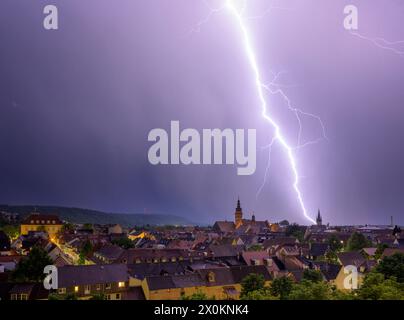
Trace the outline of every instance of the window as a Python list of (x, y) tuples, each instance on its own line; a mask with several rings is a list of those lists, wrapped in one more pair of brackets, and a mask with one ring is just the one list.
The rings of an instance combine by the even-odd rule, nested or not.
[(11, 296), (11, 300), (28, 300), (28, 294), (12, 294)]
[(34, 220), (31, 220), (30, 223), (33, 224), (34, 224)]
[(58, 291), (59, 294), (65, 294), (66, 292), (66, 288), (59, 288)]
[(85, 294), (90, 294), (91, 289), (90, 285), (86, 285), (84, 291)]
[(51, 221), (47, 220), (47, 224), (50, 224), (50, 222)]
[(74, 292), (76, 292), (76, 294), (79, 290), (79, 286), (75, 286), (74, 288)]
[(121, 300), (121, 295), (122, 294), (118, 293), (116, 295), (116, 300)]
[(110, 290), (112, 286), (111, 283), (107, 283), (105, 286), (105, 289)]
[(52, 220), (52, 224), (55, 224), (55, 220)]
[(125, 282), (119, 282), (118, 285), (119, 288), (124, 288), (125, 286)]
[(101, 290), (101, 284), (97, 284), (96, 286), (96, 290), (99, 291)]

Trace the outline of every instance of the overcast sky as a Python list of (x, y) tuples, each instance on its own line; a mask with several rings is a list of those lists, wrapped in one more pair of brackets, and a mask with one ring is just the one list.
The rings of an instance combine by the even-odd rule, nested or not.
[[(240, 196), (246, 217), (254, 211), (258, 219), (277, 221), (284, 219), (306, 224), (293, 189), (293, 175), (283, 149), (275, 145), (272, 151), (272, 164), (267, 183), (257, 198), (256, 193), (262, 183), (268, 158), (268, 150), (261, 148), (269, 143), (273, 135), (271, 127), (262, 117), (252, 70), (248, 62), (240, 31), (234, 16), (225, 11), (211, 16), (207, 23), (195, 27), (210, 14), (203, 1), (164, 0), (87, 0), (51, 1), (59, 7), (59, 31), (47, 31), (42, 27), (43, 8), (49, 1), (1, 0), (0, 8), (0, 203), (75, 206), (114, 212), (178, 214), (194, 221), (210, 222), (220, 219), (232, 219), (237, 197)], [(397, 223), (404, 224), (404, 89), (404, 56), (353, 35), (343, 28), (343, 10), (348, 1), (296, 0), (273, 1), (275, 8), (265, 15), (270, 1), (250, 0), (244, 14), (252, 19), (245, 19), (264, 81), (270, 82), (273, 73), (283, 72), (277, 81), (295, 106), (322, 118), (328, 138), (294, 153), (301, 178), (300, 188), (309, 214), (314, 217), (319, 207), (324, 221), (333, 224), (389, 224), (391, 214)], [(170, 120), (179, 120), (182, 128), (255, 128), (258, 136), (257, 171), (253, 176), (237, 176), (236, 168), (231, 166), (152, 166), (147, 159), (149, 131), (155, 128), (169, 129)], [(373, 38), (383, 37), (390, 41), (404, 40), (404, 2), (392, 0), (350, 1), (359, 7), (359, 34)], [(289, 144), (296, 146), (299, 125), (280, 97), (268, 95), (269, 112), (279, 124)], [(321, 126), (313, 118), (302, 117), (302, 142), (322, 137)], [(393, 47), (404, 52), (404, 44), (397, 43)], [(222, 1), (212, 1), (212, 7), (219, 7)]]

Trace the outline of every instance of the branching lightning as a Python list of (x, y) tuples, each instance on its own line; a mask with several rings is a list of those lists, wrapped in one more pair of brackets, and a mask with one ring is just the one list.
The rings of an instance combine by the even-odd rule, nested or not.
[(404, 41), (403, 40), (395, 41), (389, 41), (383, 38), (377, 37), (379, 38), (373, 38), (365, 36), (357, 32), (349, 32), (354, 36), (360, 38), (360, 39), (368, 41), (373, 44), (377, 47), (384, 50), (389, 51), (400, 56), (404, 56), (404, 48), (402, 49), (398, 48), (398, 46), (402, 46), (404, 45)]
[[(262, 191), (267, 181), (271, 164), (271, 152), (275, 142), (282, 148), (286, 155), (294, 178), (293, 184), (293, 188), (296, 194), (298, 203), (305, 218), (312, 223), (316, 222), (309, 216), (305, 205), (302, 193), (299, 187), (300, 177), (294, 152), (299, 149), (318, 142), (323, 139), (327, 139), (324, 124), (318, 116), (305, 112), (293, 106), (291, 101), (282, 89), (280, 84), (276, 83), (281, 73), (275, 74), (271, 82), (266, 84), (262, 79), (260, 70), (247, 26), (245, 22), (248, 19), (252, 19), (261, 18), (277, 7), (271, 6), (261, 15), (253, 17), (245, 17), (244, 13), (246, 6), (246, 2), (242, 1), (242, 6), (238, 7), (235, 0), (225, 0), (225, 4), (218, 8), (212, 8), (205, 0), (205, 4), (210, 11), (207, 17), (199, 22), (191, 32), (199, 32), (204, 24), (208, 23), (212, 16), (225, 10), (231, 14), (234, 18), (240, 33), (249, 64), (253, 72), (255, 80), (257, 95), (261, 106), (262, 116), (274, 129), (274, 135), (270, 144), (264, 148), (268, 148), (268, 161), (264, 176), (264, 180), (257, 193), (257, 198)], [(268, 105), (266, 99), (266, 94), (279, 95), (284, 101), (288, 109), (295, 114), (299, 126), (299, 130), (297, 140), (297, 144), (295, 147), (290, 145), (283, 134), (280, 125), (271, 116), (268, 111)], [(301, 144), (302, 128), (302, 117), (304, 116), (313, 118), (320, 122), (323, 134), (323, 138)]]

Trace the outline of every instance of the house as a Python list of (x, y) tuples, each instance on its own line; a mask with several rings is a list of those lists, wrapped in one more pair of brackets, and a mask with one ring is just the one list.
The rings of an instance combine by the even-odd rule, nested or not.
[(201, 292), (211, 298), (230, 300), (239, 299), (241, 288), (241, 283), (244, 278), (253, 273), (263, 275), (267, 285), (269, 284), (272, 278), (265, 266), (236, 266), (238, 267), (207, 269), (201, 269), (191, 274), (167, 276), (155, 276), (147, 277), (143, 280), (142, 285), (145, 296), (147, 300), (179, 300), (184, 296), (188, 296), (196, 293)]
[(356, 251), (352, 252), (345, 252), (337, 253), (338, 262), (341, 264), (341, 268), (335, 280), (335, 284), (338, 290), (347, 290), (345, 287), (345, 278), (348, 276), (345, 272), (345, 267), (352, 266), (357, 267), (358, 277), (358, 288), (362, 284), (366, 273), (370, 271), (377, 263), (373, 260), (368, 260), (359, 252)]
[(4, 256), (0, 256), (0, 265), (2, 265), (3, 266), (5, 271), (13, 271), (18, 263), (24, 256), (20, 255), (8, 255)]
[(63, 222), (59, 218), (57, 215), (48, 215), (33, 213), (24, 220), (20, 226), (21, 231), (21, 235), (27, 235), (31, 231), (43, 231), (47, 233), (51, 237), (55, 236), (61, 231), (63, 226)]
[(213, 226), (213, 230), (218, 232), (225, 233), (230, 233), (234, 232), (235, 228), (235, 226), (234, 222), (230, 221), (216, 221), (214, 225)]
[(118, 224), (108, 227), (108, 235), (112, 235), (123, 234), (123, 230), (121, 226)]
[(44, 288), (42, 284), (39, 284), (27, 283), (25, 284), (16, 284), (10, 289), (9, 294), (9, 299), (12, 300), (44, 300), (48, 299), (49, 291)]
[(116, 245), (106, 245), (101, 248), (95, 252), (94, 252), (92, 260), (97, 263), (105, 264), (109, 264), (113, 263), (118, 260), (125, 250), (122, 248)]
[(311, 243), (310, 245), (310, 249), (308, 257), (309, 259), (314, 260), (320, 259), (325, 257), (326, 254), (329, 250), (329, 244), (325, 243)]
[[(117, 260), (116, 262), (121, 263), (129, 264), (146, 263), (157, 263), (174, 262), (188, 260), (195, 258), (199, 256), (187, 250), (177, 249), (166, 249), (130, 248), (132, 249), (125, 250)], [(204, 253), (196, 253), (202, 257)]]
[(73, 294), (83, 299), (87, 299), (95, 295), (104, 294), (107, 301), (108, 300), (121, 300), (129, 286), (129, 278), (128, 269), (125, 264), (110, 264), (108, 265), (92, 265), (70, 266), (66, 266), (58, 268), (58, 286), (57, 293), (62, 295), (69, 294)]
[(381, 259), (386, 258), (384, 257), (389, 257), (397, 253), (399, 253), (404, 254), (404, 249), (396, 248), (386, 248), (383, 253), (381, 257)]

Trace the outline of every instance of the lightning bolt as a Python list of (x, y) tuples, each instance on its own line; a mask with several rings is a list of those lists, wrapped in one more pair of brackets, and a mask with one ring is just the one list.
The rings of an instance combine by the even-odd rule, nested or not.
[(355, 32), (351, 31), (350, 34), (362, 40), (364, 40), (370, 42), (376, 46), (377, 47), (384, 50), (389, 51), (400, 56), (404, 56), (404, 49), (400, 49), (396, 47), (404, 44), (404, 40), (393, 41), (389, 41), (383, 38), (377, 37), (379, 38), (373, 38), (365, 36), (357, 32)]
[[(274, 130), (274, 135), (270, 144), (264, 148), (269, 149), (268, 161), (264, 176), (264, 180), (257, 193), (257, 198), (262, 191), (266, 183), (271, 164), (271, 151), (275, 143), (279, 144), (287, 156), (288, 162), (294, 178), (293, 184), (293, 188), (296, 194), (298, 203), (305, 218), (315, 225), (316, 222), (308, 214), (299, 185), (300, 179), (295, 155), (295, 151), (307, 146), (318, 142), (323, 139), (327, 139), (325, 131), (325, 126), (319, 117), (313, 114), (305, 112), (293, 106), (291, 101), (277, 82), (280, 73), (275, 75), (270, 83), (266, 84), (263, 81), (247, 26), (245, 22), (244, 12), (246, 8), (246, 1), (242, 1), (242, 5), (239, 9), (234, 0), (226, 0), (223, 6), (216, 8), (212, 8), (205, 0), (204, 2), (210, 11), (207, 17), (199, 22), (190, 32), (199, 32), (204, 24), (208, 23), (212, 16), (226, 10), (233, 16), (240, 32), (248, 61), (254, 75), (257, 94), (261, 107), (262, 117), (271, 125)], [(294, 147), (290, 145), (284, 136), (280, 126), (271, 116), (268, 111), (268, 105), (266, 101), (266, 93), (273, 95), (280, 95), (289, 110), (295, 114), (299, 126), (299, 130), (297, 140), (297, 146)], [(301, 144), (302, 126), (302, 116), (310, 117), (319, 121), (323, 132), (323, 138)], [(271, 6), (261, 15), (249, 18), (252, 19), (261, 18), (272, 10), (277, 7)]]

